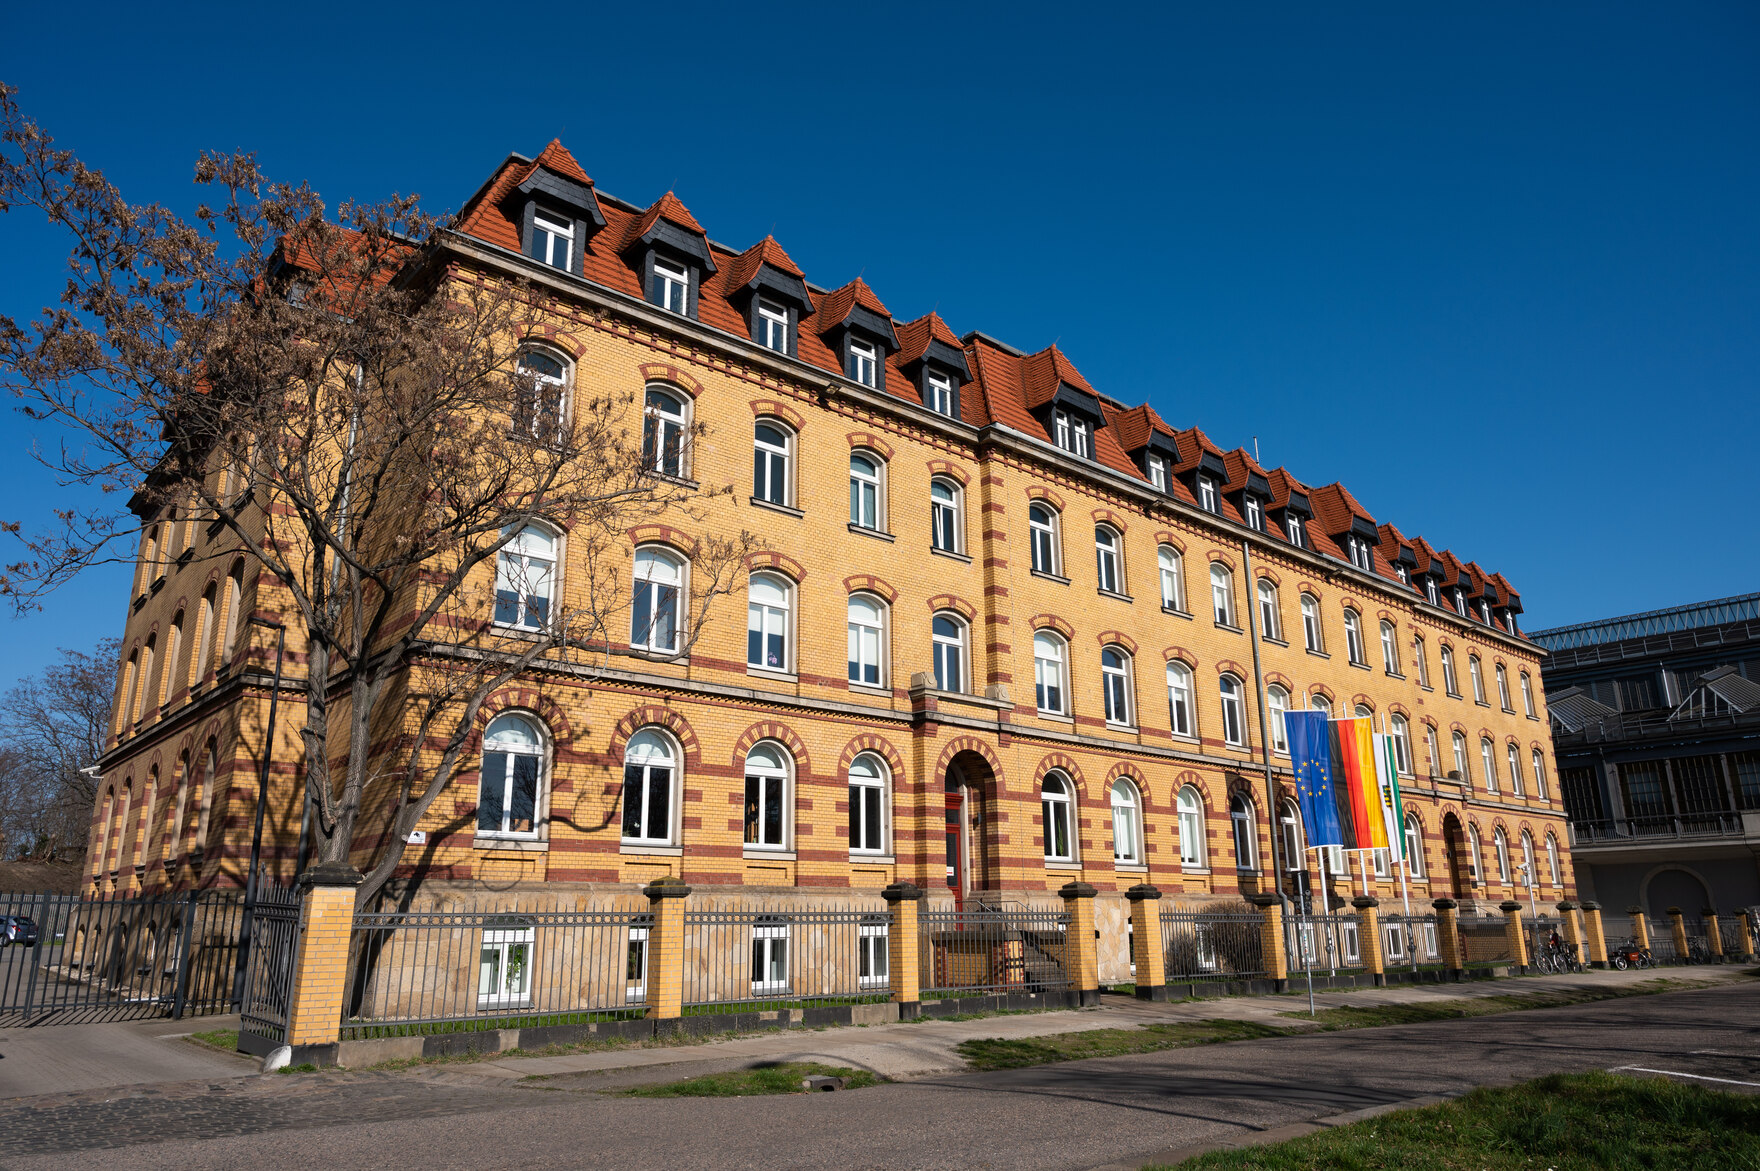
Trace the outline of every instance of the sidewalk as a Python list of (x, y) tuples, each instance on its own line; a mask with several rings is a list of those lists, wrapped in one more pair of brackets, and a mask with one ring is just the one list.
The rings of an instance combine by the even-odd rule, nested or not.
[(191, 1033), (238, 1028), (237, 1016), (192, 1016), (179, 1021), (163, 1019), (70, 1025), (0, 1028), (0, 1100), (25, 1096), (140, 1084), (243, 1077), (260, 1072), (260, 1061), (237, 1054), (230, 1054), (181, 1039)]
[[(989, 1017), (963, 1021), (921, 1020), (880, 1025), (748, 1035), (693, 1045), (596, 1051), (558, 1056), (509, 1058), (464, 1064), (418, 1067), (411, 1072), (443, 1084), (503, 1084), (524, 1079), (570, 1079), (576, 1088), (618, 1088), (753, 1067), (770, 1062), (809, 1061), (867, 1070), (898, 1082), (963, 1071), (966, 1067), (955, 1048), (963, 1041), (992, 1038), (1025, 1038), (1105, 1028), (1135, 1028), (1154, 1024), (1215, 1018), (1254, 1021), (1300, 1029), (1301, 1021), (1280, 1014), (1307, 1010), (1306, 988), (1292, 979), (1292, 994), (1156, 1004), (1110, 995), (1099, 1008)], [(1600, 969), (1573, 975), (1477, 981), (1315, 993), (1316, 1008), (1426, 1003), (1454, 999), (1629, 986), (1660, 978), (1676, 979), (1693, 986), (1745, 981), (1742, 965), (1621, 972)]]

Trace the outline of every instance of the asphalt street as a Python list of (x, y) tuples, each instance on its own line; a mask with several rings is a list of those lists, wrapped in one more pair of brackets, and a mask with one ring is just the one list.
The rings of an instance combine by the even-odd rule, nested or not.
[(1702, 1078), (1721, 1088), (1760, 1092), (1760, 984), (1743, 984), (1448, 1022), (1273, 1039), (993, 1073), (947, 1076), (838, 1094), (734, 1099), (628, 1099), (597, 1093), (591, 1075), (488, 1084), (444, 1067), (417, 1071), (278, 1075), (38, 1097), (0, 1109), (0, 1165), (9, 1168), (115, 1166), (180, 1169), (303, 1166), (440, 1169), (544, 1162), (566, 1166), (687, 1169), (761, 1165), (784, 1168), (1080, 1168), (1145, 1161), (1167, 1152), (1310, 1119), (1561, 1071), (1631, 1066)]

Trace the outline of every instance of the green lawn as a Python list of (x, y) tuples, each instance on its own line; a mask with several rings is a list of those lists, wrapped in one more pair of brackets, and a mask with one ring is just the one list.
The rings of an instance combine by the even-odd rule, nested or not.
[(237, 1052), (238, 1029), (216, 1030), (192, 1033), (186, 1039), (196, 1044), (229, 1052)]
[(1555, 1075), (1507, 1088), (1478, 1089), (1455, 1101), (1426, 1108), (1400, 1111), (1282, 1143), (1209, 1154), (1180, 1163), (1181, 1171), (1305, 1171), (1314, 1167), (1348, 1171), (1475, 1171), (1641, 1169), (1648, 1171), (1753, 1171), (1760, 1166), (1760, 1098), (1652, 1079), (1598, 1073)]
[(675, 1082), (635, 1087), (617, 1092), (625, 1096), (640, 1097), (714, 1097), (792, 1094), (803, 1093), (802, 1080), (809, 1076), (832, 1076), (845, 1078), (845, 1089), (858, 1089), (880, 1084), (882, 1079), (869, 1071), (830, 1066), (815, 1062), (784, 1062), (724, 1073), (704, 1075)]

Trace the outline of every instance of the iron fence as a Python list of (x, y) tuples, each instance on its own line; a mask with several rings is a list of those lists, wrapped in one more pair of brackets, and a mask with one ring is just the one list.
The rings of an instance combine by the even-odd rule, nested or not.
[(1069, 986), (1069, 913), (1022, 906), (998, 908), (922, 911), (919, 916), (919, 993), (926, 999), (944, 999), (957, 996), (1059, 990)]
[(1247, 979), (1266, 975), (1262, 936), (1264, 916), (1256, 912), (1217, 912), (1163, 910), (1159, 915), (1167, 980), (1172, 981)]
[[(1682, 923), (1687, 945), (1685, 956), (1678, 956), (1677, 960), (1689, 963), (1709, 963), (1714, 959), (1709, 947), (1709, 929), (1704, 920), (1698, 917), (1683, 917)], [(1669, 932), (1672, 939), (1672, 925)]]
[(1355, 915), (1345, 914), (1325, 915), (1296, 915), (1286, 923), (1286, 944), (1291, 969), (1359, 970), (1364, 967), (1360, 935), (1360, 921)]
[(341, 1033), (346, 1040), (448, 1031), (572, 1024), (639, 1016), (645, 1011), (648, 934), (653, 916), (647, 911), (511, 911), (364, 913), (355, 915)]
[(1552, 916), (1524, 917), (1523, 927), (1526, 937), (1527, 953), (1530, 967), (1538, 967), (1542, 956), (1547, 955), (1553, 933), (1557, 932), (1561, 956), (1568, 959), (1573, 952), (1563, 920)]
[(1418, 915), (1390, 914), (1382, 918), (1384, 967), (1417, 967), (1440, 963), (1441, 955), (1437, 918), (1434, 914)]
[(890, 994), (889, 913), (883, 909), (763, 911), (733, 910), (685, 911), (683, 1002), (690, 1013), (710, 1013), (888, 1000)]
[(1505, 917), (1462, 915), (1457, 918), (1457, 930), (1459, 934), (1463, 964), (1468, 967), (1514, 964), (1515, 960)]
[(301, 906), (299, 890), (264, 884), (258, 892), (251, 927), (251, 939), (239, 1009), (242, 1032), (284, 1043), (292, 990)]

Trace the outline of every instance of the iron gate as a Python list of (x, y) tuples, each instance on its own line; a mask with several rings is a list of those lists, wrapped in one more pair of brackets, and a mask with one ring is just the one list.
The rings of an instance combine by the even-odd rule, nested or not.
[(265, 884), (259, 892), (253, 912), (250, 944), (240, 1005), (241, 1033), (265, 1038), (277, 1045), (284, 1044), (293, 982), (294, 965), (297, 948), (301, 905), (298, 890)]

